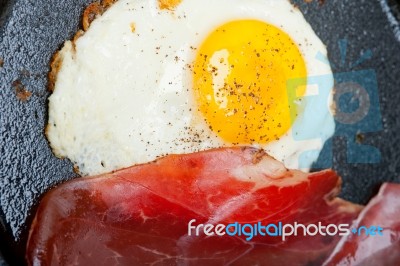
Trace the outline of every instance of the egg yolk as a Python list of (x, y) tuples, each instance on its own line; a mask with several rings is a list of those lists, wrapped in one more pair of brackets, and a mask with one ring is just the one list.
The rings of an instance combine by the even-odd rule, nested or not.
[[(198, 49), (193, 66), (193, 82), (198, 109), (203, 115), (210, 128), (220, 136), (223, 140), (234, 144), (265, 143), (279, 139), (290, 128), (293, 121), (292, 116), (298, 111), (289, 108), (296, 108), (293, 104), (289, 104), (287, 88), (287, 80), (297, 78), (306, 78), (306, 66), (300, 51), (288, 34), (274, 26), (258, 20), (239, 20), (227, 23), (214, 30), (204, 41)], [(304, 95), (304, 91), (297, 91), (297, 96)]]

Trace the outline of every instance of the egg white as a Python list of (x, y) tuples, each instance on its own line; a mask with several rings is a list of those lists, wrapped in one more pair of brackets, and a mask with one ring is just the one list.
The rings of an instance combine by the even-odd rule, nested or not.
[[(332, 72), (329, 66), (316, 59), (317, 52), (327, 56), (326, 49), (298, 9), (294, 8), (287, 0), (202, 0), (184, 0), (174, 11), (160, 10), (156, 0), (119, 0), (100, 17), (94, 20), (85, 34), (74, 43), (67, 41), (59, 53), (62, 63), (58, 73), (53, 94), (49, 97), (49, 120), (47, 135), (54, 153), (61, 157), (68, 157), (79, 167), (79, 171), (85, 175), (99, 174), (136, 164), (149, 162), (162, 155), (188, 153), (223, 146), (231, 146), (210, 130), (197, 110), (192, 91), (192, 74), (189, 66), (195, 58), (195, 50), (213, 29), (229, 21), (241, 19), (257, 19), (275, 25), (287, 33), (298, 46), (306, 65), (308, 76), (324, 76), (324, 87), (333, 88)], [(331, 96), (323, 102), (311, 97), (303, 102), (306, 109), (297, 120), (307, 125), (305, 129), (319, 132), (320, 138), (308, 140), (296, 140), (292, 129), (278, 140), (261, 146), (270, 154), (290, 168), (308, 168), (317, 157), (324, 142), (334, 133), (334, 120), (326, 107), (331, 100)], [(307, 155), (306, 160), (299, 164), (299, 155), (308, 150), (316, 151)], [(317, 110), (319, 114), (306, 122), (304, 115)]]

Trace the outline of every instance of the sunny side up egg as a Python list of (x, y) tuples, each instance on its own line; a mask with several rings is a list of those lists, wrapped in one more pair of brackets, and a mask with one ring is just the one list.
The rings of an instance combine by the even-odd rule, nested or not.
[[(305, 97), (300, 105), (298, 100), (291, 102), (288, 87), (291, 80), (303, 80), (303, 85), (296, 90), (296, 97), (308, 95), (311, 87), (306, 78), (314, 76), (324, 76), (324, 86), (332, 90), (333, 80), (330, 66), (315, 59), (318, 53), (327, 56), (326, 48), (316, 35), (301, 13), (286, 0), (183, 0), (172, 10), (160, 8), (158, 0), (118, 0), (102, 16), (94, 20), (87, 31), (74, 42), (66, 41), (58, 55), (60, 59), (54, 90), (49, 99), (49, 122), (46, 133), (51, 146), (56, 156), (67, 157), (76, 164), (83, 175), (99, 174), (136, 164), (149, 162), (163, 155), (189, 153), (211, 148), (236, 145), (251, 145), (263, 148), (270, 154), (290, 168), (309, 168), (318, 155), (324, 143), (334, 132), (334, 121), (329, 110), (331, 96), (322, 101)], [(299, 139), (294, 136), (303, 130), (320, 133), (316, 139)], [(309, 158), (300, 165), (299, 160), (305, 153)], [(319, 113), (307, 121), (306, 114)]]

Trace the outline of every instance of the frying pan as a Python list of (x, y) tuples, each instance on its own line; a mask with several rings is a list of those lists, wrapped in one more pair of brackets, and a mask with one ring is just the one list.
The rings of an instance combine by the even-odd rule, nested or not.
[[(35, 206), (43, 193), (52, 187), (68, 179), (76, 177), (71, 163), (65, 159), (58, 159), (52, 153), (44, 135), (44, 130), (47, 119), (47, 76), (50, 58), (66, 39), (70, 39), (80, 26), (80, 20), (84, 8), (91, 0), (40, 1), (20, 0), (0, 1), (0, 58), (5, 62), (0, 69), (0, 125), (1, 147), (0, 172), (0, 265), (17, 265), (24, 264), (24, 243)], [(333, 167), (343, 178), (343, 185), (341, 197), (354, 202), (364, 204), (373, 196), (382, 182), (399, 182), (400, 164), (400, 107), (400, 32), (398, 24), (400, 0), (364, 0), (360, 1), (342, 0), (330, 0), (308, 3), (302, 0), (291, 1), (298, 5), (307, 20), (321, 39), (327, 46), (334, 73), (346, 73), (351, 76), (368, 69), (372, 75), (364, 76), (370, 83), (375, 94), (371, 95), (370, 107), (376, 115), (375, 121), (346, 132), (346, 125), (338, 123), (335, 135), (325, 146), (315, 166)], [(360, 157), (372, 158), (374, 153), (377, 160), (368, 163), (356, 160)], [(360, 153), (350, 144), (361, 145), (370, 148)], [(357, 100), (357, 95), (353, 95), (347, 100), (352, 101)]]

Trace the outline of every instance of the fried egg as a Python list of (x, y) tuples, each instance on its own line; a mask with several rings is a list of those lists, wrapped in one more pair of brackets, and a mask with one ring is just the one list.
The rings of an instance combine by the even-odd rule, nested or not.
[[(305, 96), (315, 94), (312, 77), (324, 77), (322, 85), (332, 92), (333, 80), (330, 66), (316, 59), (317, 54), (327, 55), (326, 49), (298, 9), (294, 7), (286, 0), (206, 0), (202, 1), (194, 0), (173, 1), (175, 6), (164, 6), (166, 1), (146, 0), (118, 0), (103, 14), (92, 22), (88, 30), (75, 41), (66, 41), (58, 54), (59, 62), (53, 93), (49, 98), (49, 121), (46, 134), (54, 153), (60, 157), (66, 157), (76, 164), (81, 174), (90, 175), (108, 172), (131, 165), (149, 162), (163, 155), (189, 153), (217, 147), (240, 145), (261, 147), (289, 168), (309, 168), (318, 155), (324, 143), (334, 133), (334, 122), (330, 110), (331, 96), (323, 98)], [(304, 132), (318, 132), (318, 138), (297, 138)], [(293, 80), (296, 85), (296, 79), (300, 85), (296, 88), (294, 97), (287, 87)], [(307, 114), (319, 114), (308, 119)]]

